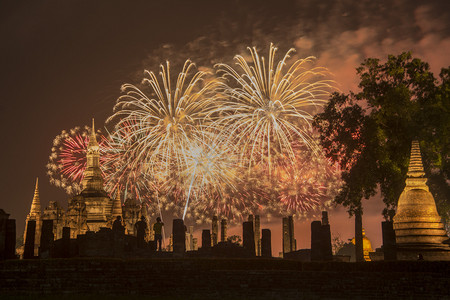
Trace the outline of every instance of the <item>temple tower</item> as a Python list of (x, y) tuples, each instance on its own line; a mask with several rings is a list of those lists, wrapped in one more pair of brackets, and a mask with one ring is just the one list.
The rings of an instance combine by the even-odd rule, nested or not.
[(80, 194), (72, 198), (69, 204), (69, 208), (80, 206), (81, 210), (84, 206), (86, 212), (80, 211), (81, 217), (85, 219), (85, 225), (81, 226), (79, 222), (75, 222), (78, 228), (72, 228), (75, 230), (79, 230), (78, 234), (82, 234), (85, 230), (94, 231), (99, 231), (101, 227), (107, 227), (110, 225), (112, 216), (113, 200), (109, 198), (103, 187), (103, 178), (99, 163), (100, 159), (100, 152), (99, 145), (96, 139), (94, 120), (93, 118), (92, 128), (87, 150), (87, 162), (82, 183), (83, 189)]
[(426, 183), (427, 181), (423, 168), (421, 155), (418, 141), (412, 141), (411, 155), (407, 174), (406, 185), (398, 201), (397, 211), (393, 221), (393, 226), (395, 231), (397, 248), (397, 259), (402, 260), (416, 259), (420, 253), (427, 260), (450, 260), (450, 247), (442, 242), (448, 238), (440, 217), (437, 212), (435, 201)]
[(100, 155), (99, 145), (96, 139), (94, 119), (92, 121), (92, 127), (86, 156), (87, 160), (86, 168), (84, 174), (83, 180), (82, 181), (83, 191), (103, 191), (103, 179), (102, 174), (99, 163)]
[(38, 178), (36, 178), (36, 181), (34, 194), (31, 206), (30, 211), (26, 218), (26, 222), (24, 234), (24, 241), (25, 241), (27, 229), (28, 221), (32, 220), (36, 221), (35, 240), (34, 251), (34, 255), (37, 256), (38, 254), (39, 245), (41, 230), (41, 222), (42, 224), (41, 215), (41, 206), (39, 193)]

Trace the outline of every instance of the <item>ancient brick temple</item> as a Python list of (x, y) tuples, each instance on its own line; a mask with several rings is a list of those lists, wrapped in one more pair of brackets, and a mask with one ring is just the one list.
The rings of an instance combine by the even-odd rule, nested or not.
[(102, 227), (107, 227), (111, 228), (113, 223), (117, 216), (121, 216), (127, 234), (135, 234), (134, 229), (134, 225), (143, 215), (149, 223), (148, 213), (146, 206), (133, 199), (129, 199), (122, 205), (119, 194), (115, 199), (111, 199), (103, 187), (104, 183), (99, 163), (100, 159), (99, 145), (96, 139), (94, 125), (94, 121), (87, 150), (87, 163), (82, 184), (82, 192), (68, 200), (68, 210), (64, 210), (58, 202), (54, 201), (49, 201), (49, 203), (42, 213), (39, 195), (39, 190), (37, 180), (34, 196), (31, 207), (30, 212), (27, 217), (27, 221), (36, 220), (35, 256), (39, 247), (41, 228), (43, 220), (53, 220), (53, 231), (55, 240), (62, 238), (63, 227), (70, 227), (70, 237), (75, 238), (80, 234), (84, 234), (88, 231), (98, 232)]
[(417, 141), (413, 141), (411, 149), (411, 155), (407, 174), (406, 185), (398, 201), (397, 211), (393, 221), (393, 227), (395, 231), (397, 248), (397, 259), (402, 260), (413, 260), (419, 258), (427, 260), (450, 260), (450, 249), (449, 245), (443, 242), (449, 239), (437, 211), (435, 201), (429, 190), (423, 167), (419, 144)]

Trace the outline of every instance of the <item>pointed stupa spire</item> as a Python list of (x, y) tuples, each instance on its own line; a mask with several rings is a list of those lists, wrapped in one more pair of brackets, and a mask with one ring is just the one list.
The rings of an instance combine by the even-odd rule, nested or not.
[(95, 122), (93, 117), (92, 119), (92, 123), (91, 134), (90, 136), (88, 148), (90, 148), (97, 147), (98, 149), (98, 144), (96, 139), (95, 126)]
[(30, 211), (30, 215), (35, 214), (39, 214), (41, 213), (41, 209), (39, 191), (38, 182), (38, 178), (36, 178), (36, 182), (34, 194), (32, 202)]
[(421, 153), (420, 149), (419, 142), (415, 140), (415, 141), (412, 142), (410, 158), (410, 162), (409, 163), (407, 176), (410, 177), (423, 177), (425, 174), (423, 167)]
[(117, 216), (121, 216), (122, 218), (122, 206), (120, 196), (120, 189), (118, 186), (116, 196), (113, 200), (112, 211), (112, 216), (114, 220)]
[(31, 221), (36, 221), (35, 234), (34, 251), (34, 255), (38, 255), (38, 250), (40, 245), (41, 227), (41, 209), (40, 198), (39, 193), (38, 178), (36, 178), (36, 181), (34, 194), (29, 214), (27, 215), (25, 223), (24, 238), (24, 242), (26, 239), (26, 235), (28, 228), (28, 222)]
[(92, 119), (92, 128), (87, 150), (86, 156), (87, 160), (86, 164), (86, 168), (84, 172), (84, 177), (82, 182), (83, 190), (88, 190), (103, 191), (103, 180), (99, 162), (100, 156), (99, 145), (96, 140), (94, 119)]
[(430, 191), (426, 183), (427, 179), (425, 176), (424, 168), (423, 167), (421, 153), (420, 149), (419, 142), (415, 140), (412, 142), (411, 149), (410, 159), (408, 169), (405, 190), (418, 189), (422, 189), (428, 191)]

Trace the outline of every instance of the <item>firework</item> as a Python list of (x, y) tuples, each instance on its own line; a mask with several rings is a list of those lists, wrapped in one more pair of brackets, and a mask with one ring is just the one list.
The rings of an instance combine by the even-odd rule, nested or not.
[(295, 215), (299, 217), (311, 216), (330, 206), (332, 200), (341, 186), (340, 171), (337, 164), (333, 164), (322, 155), (316, 155), (310, 150), (303, 145), (295, 144), (293, 146), (295, 160), (292, 164), (282, 155), (278, 155), (275, 163), (276, 167), (270, 180), (266, 180), (266, 185), (268, 190), (272, 191), (272, 195), (268, 199), (266, 210), (282, 214)]
[(214, 201), (217, 197), (222, 199), (227, 189), (235, 190), (237, 181), (237, 172), (238, 160), (236, 148), (229, 142), (228, 136), (218, 133), (210, 131), (205, 131), (201, 136), (190, 144), (186, 151), (186, 166), (181, 175), (186, 183), (187, 197), (183, 215), (183, 220), (186, 215), (191, 195), (195, 197), (195, 202), (194, 206), (199, 207), (204, 205), (209, 199)]
[(148, 188), (151, 181), (149, 177), (141, 171), (143, 166), (136, 164), (132, 167), (128, 162), (133, 159), (133, 152), (128, 151), (129, 147), (130, 139), (128, 139), (130, 126), (126, 123), (122, 123), (121, 127), (116, 128), (113, 134), (108, 134), (108, 137), (104, 139), (104, 152), (107, 153), (107, 159), (103, 161), (101, 167), (105, 174), (105, 190), (113, 197), (117, 197), (117, 193), (120, 193), (120, 198), (125, 200), (130, 198), (143, 202), (151, 198), (153, 189)]
[(124, 136), (123, 142), (127, 144), (128, 159), (127, 163), (133, 168), (145, 167), (145, 172), (158, 177), (169, 178), (174, 172), (179, 173), (186, 164), (185, 155), (190, 144), (197, 136), (202, 127), (208, 120), (208, 115), (214, 99), (214, 93), (207, 97), (214, 89), (217, 84), (216, 80), (207, 80), (207, 73), (199, 71), (190, 76), (193, 72), (194, 64), (187, 60), (173, 85), (168, 61), (165, 68), (161, 64), (160, 81), (153, 72), (145, 71), (146, 76), (143, 80), (143, 86), (149, 88), (148, 93), (135, 85), (127, 84), (123, 85), (122, 89), (125, 94), (119, 98), (115, 108), (115, 114), (107, 120), (110, 121), (118, 119), (116, 127), (125, 128), (130, 133)]
[[(67, 131), (63, 130), (59, 135), (55, 137), (47, 165), (47, 174), (50, 178), (51, 184), (63, 188), (67, 193), (72, 195), (81, 192), (82, 187), (81, 184), (86, 166), (86, 153), (91, 129), (87, 126), (82, 127), (76, 127)], [(101, 154), (100, 158), (100, 162), (102, 165), (107, 158), (105, 154), (103, 139), (100, 131), (97, 129), (97, 139), (100, 140), (100, 150)]]
[(187, 209), (187, 217), (194, 220), (198, 223), (210, 223), (212, 216), (216, 215), (220, 218), (226, 218), (231, 223), (239, 223), (250, 214), (254, 214), (262, 210), (266, 202), (265, 196), (259, 188), (255, 188), (254, 182), (247, 176), (247, 172), (237, 167), (233, 185), (223, 185), (219, 187), (216, 186), (212, 189), (205, 192), (196, 194), (192, 202)]
[(332, 89), (332, 81), (323, 79), (328, 73), (326, 69), (318, 67), (308, 68), (314, 61), (313, 57), (297, 60), (287, 68), (289, 58), (294, 49), (290, 49), (281, 61), (275, 65), (275, 56), (277, 49), (271, 44), (267, 64), (264, 57), (260, 57), (256, 49), (250, 49), (251, 63), (249, 64), (244, 57), (239, 55), (235, 57), (237, 69), (225, 64), (218, 64), (219, 71), (229, 83), (222, 88), (227, 96), (217, 110), (222, 116), (218, 122), (235, 138), (237, 144), (242, 148), (241, 155), (249, 167), (262, 162), (268, 164), (269, 174), (272, 170), (272, 157), (275, 152), (284, 153), (292, 162), (296, 159), (291, 145), (298, 140), (317, 152), (317, 145), (308, 133), (311, 126), (310, 122), (313, 118), (313, 111), (325, 103)]
[(221, 78), (216, 78), (202, 71), (195, 71), (193, 62), (186, 61), (180, 73), (171, 78), (169, 63), (161, 65), (159, 76), (147, 70), (141, 85), (126, 84), (122, 86), (123, 96), (119, 97), (113, 115), (106, 121), (114, 127), (104, 142), (104, 152), (108, 154), (102, 165), (105, 175), (106, 190), (113, 194), (120, 190), (121, 197), (146, 201), (151, 210), (170, 213), (200, 222), (209, 220), (212, 215), (226, 217), (231, 221), (240, 220), (243, 214), (261, 212), (267, 213), (303, 215), (328, 205), (330, 198), (330, 190), (335, 186), (337, 174), (321, 156), (320, 149), (312, 136), (310, 123), (316, 110), (325, 102), (331, 91), (333, 82), (324, 78), (328, 73), (325, 68), (309, 67), (315, 60), (311, 57), (288, 63), (293, 50), (289, 50), (280, 62), (275, 61), (276, 48), (271, 45), (267, 62), (254, 48), (250, 50), (251, 58), (249, 63), (241, 56), (236, 56), (237, 68), (219, 63), (218, 68)]

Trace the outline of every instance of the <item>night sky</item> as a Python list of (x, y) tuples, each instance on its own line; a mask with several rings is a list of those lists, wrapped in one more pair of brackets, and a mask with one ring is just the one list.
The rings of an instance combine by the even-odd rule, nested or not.
[[(102, 127), (120, 93), (122, 83), (139, 83), (144, 69), (157, 71), (158, 64), (170, 59), (176, 65), (189, 57), (200, 67), (209, 68), (216, 62), (230, 63), (235, 54), (244, 54), (246, 46), (255, 46), (266, 52), (271, 41), (284, 53), (291, 47), (296, 48), (298, 57), (316, 56), (320, 65), (327, 67), (334, 73), (342, 91), (358, 88), (354, 69), (367, 57), (386, 58), (387, 54), (396, 54), (411, 50), (414, 56), (429, 62), (433, 72), (438, 75), (440, 68), (450, 66), (450, 1), (331, 1), (286, 1), (111, 1), (16, 1), (0, 1), (0, 46), (1, 68), (0, 124), (2, 135), (0, 185), (0, 207), (17, 220), (17, 232), (23, 232), (25, 218), (30, 208), (36, 176), (40, 178), (40, 194), (43, 208), (51, 200), (57, 200), (65, 206), (68, 198), (62, 189), (50, 185), (46, 172), (46, 166), (54, 137), (64, 129), (87, 125), (95, 117), (97, 126)], [(376, 197), (365, 203), (364, 227), (374, 246), (379, 247), (381, 243), (381, 222), (382, 201)], [(345, 240), (353, 236), (353, 224), (343, 208), (330, 212), (331, 230)], [(309, 248), (309, 221), (297, 223), (296, 232), (299, 248)], [(277, 220), (271, 226), (274, 231), (273, 245), (274, 255), (280, 250), (281, 221)]]

